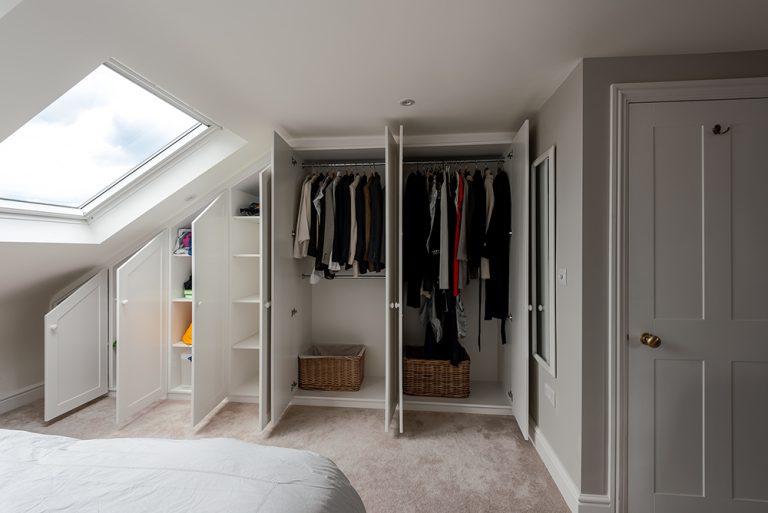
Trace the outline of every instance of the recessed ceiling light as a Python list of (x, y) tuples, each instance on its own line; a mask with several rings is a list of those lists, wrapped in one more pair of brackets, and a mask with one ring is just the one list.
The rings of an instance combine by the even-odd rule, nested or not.
[(400, 104), (401, 106), (405, 106), (407, 107), (412, 106), (415, 104), (415, 100), (408, 98), (400, 100)]

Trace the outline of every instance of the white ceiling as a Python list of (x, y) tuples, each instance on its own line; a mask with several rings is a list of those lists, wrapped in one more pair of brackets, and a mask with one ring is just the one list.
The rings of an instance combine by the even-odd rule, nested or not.
[[(295, 1), (85, 0), (51, 1), (25, 0), (0, 21), (0, 67), (3, 77), (0, 93), (0, 137), (8, 134), (108, 57), (114, 57), (246, 139), (263, 136), (265, 127), (280, 127), (290, 137), (379, 134), (385, 121), (405, 121), (410, 134), (508, 131), (516, 129), (520, 121), (536, 111), (582, 57), (717, 52), (768, 48), (768, 2), (761, 0), (420, 0), (358, 1), (351, 0)], [(416, 107), (401, 108), (397, 101), (407, 96), (416, 99)]]
[[(6, 137), (105, 60), (113, 57), (250, 142), (250, 155), (260, 155), (267, 147), (273, 127), (294, 138), (380, 135), (385, 122), (405, 122), (409, 134), (438, 134), (511, 131), (541, 106), (582, 57), (719, 52), (768, 48), (768, 2), (761, 0), (369, 0), (229, 0), (225, 2), (194, 0), (0, 0), (0, 140)], [(177, 208), (167, 202), (102, 245), (47, 245), (44, 251), (34, 244), (0, 244), (0, 297), (35, 283), (52, 288), (79, 271), (101, 263), (131, 242), (149, 236), (159, 219)], [(416, 99), (415, 107), (401, 108), (397, 102), (406, 96)]]

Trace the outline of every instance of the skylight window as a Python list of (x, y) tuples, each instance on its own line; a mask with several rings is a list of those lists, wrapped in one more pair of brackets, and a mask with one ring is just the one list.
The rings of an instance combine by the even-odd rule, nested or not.
[(31, 204), (78, 209), (83, 213), (92, 203), (145, 173), (157, 163), (209, 128), (208, 124), (175, 105), (126, 76), (129, 72), (119, 72), (116, 66), (109, 63), (100, 66), (0, 144), (0, 199)]

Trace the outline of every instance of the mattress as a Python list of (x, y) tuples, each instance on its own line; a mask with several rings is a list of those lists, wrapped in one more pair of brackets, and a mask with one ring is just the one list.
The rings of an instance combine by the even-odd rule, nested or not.
[(326, 513), (365, 512), (362, 501), (341, 470), (330, 460), (312, 452), (255, 445), (231, 439), (168, 440), (156, 439), (109, 439), (85, 440), (0, 429), (0, 511), (7, 512), (193, 512)]

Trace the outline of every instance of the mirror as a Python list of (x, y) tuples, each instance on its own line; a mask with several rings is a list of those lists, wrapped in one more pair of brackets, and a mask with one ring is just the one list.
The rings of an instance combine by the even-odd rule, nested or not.
[(555, 320), (555, 160), (555, 149), (552, 147), (534, 161), (530, 169), (529, 184), (529, 241), (530, 255), (529, 262), (530, 294), (529, 303), (531, 307), (530, 330), (532, 350), (535, 359), (551, 374), (555, 377), (555, 343), (556, 339)]

